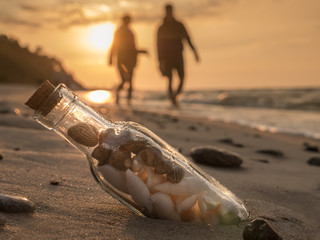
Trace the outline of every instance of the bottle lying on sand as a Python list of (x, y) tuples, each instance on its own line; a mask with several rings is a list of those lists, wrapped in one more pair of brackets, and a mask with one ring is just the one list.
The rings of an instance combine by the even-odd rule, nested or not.
[(56, 88), (47, 80), (30, 98), (25, 104), (34, 110), (34, 119), (47, 128), (54, 131), (66, 140), (85, 155), (88, 161), (92, 175), (102, 188), (109, 194), (138, 215), (147, 217), (180, 221), (200, 222), (212, 224), (236, 224), (240, 221), (248, 218), (249, 214), (243, 203), (239, 199), (212, 177), (208, 175), (187, 159), (176, 150), (149, 130), (141, 125), (133, 122), (114, 122), (107, 120), (84, 103), (78, 99), (77, 95), (61, 83)]

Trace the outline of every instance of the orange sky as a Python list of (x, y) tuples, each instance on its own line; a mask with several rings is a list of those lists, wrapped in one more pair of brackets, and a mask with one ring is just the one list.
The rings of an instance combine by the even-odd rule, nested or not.
[[(320, 1), (316, 0), (223, 0), (180, 0), (175, 2), (176, 17), (184, 22), (199, 53), (201, 60), (200, 65), (195, 62), (189, 48), (185, 45), (186, 71), (186, 89), (193, 89), (288, 87), (320, 86)], [(116, 1), (86, 0), (73, 1), (53, 0), (17, 0), (15, 1), (0, 1), (0, 32), (16, 38), (24, 45), (29, 45), (32, 50), (41, 45), (44, 52), (61, 60), (70, 72), (72, 72), (78, 81), (88, 87), (106, 88), (114, 87), (119, 81), (116, 69), (106, 65), (106, 57), (113, 33), (119, 22), (119, 17), (126, 11), (133, 15), (132, 28), (136, 35), (137, 47), (149, 49), (150, 56), (140, 56), (134, 80), (137, 89), (166, 89), (166, 80), (160, 76), (155, 47), (155, 30), (162, 20), (162, 1)]]

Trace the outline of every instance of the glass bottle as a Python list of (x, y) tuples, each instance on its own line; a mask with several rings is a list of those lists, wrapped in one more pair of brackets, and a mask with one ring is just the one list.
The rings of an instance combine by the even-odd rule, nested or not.
[(34, 110), (34, 119), (47, 128), (54, 131), (80, 151), (86, 156), (93, 177), (106, 192), (138, 215), (148, 217), (181, 221), (202, 222), (212, 224), (236, 224), (240, 221), (248, 218), (249, 214), (244, 205), (239, 199), (212, 177), (208, 175), (168, 144), (142, 125), (132, 122), (113, 122), (106, 119), (78, 99), (77, 95), (61, 83), (56, 88), (47, 80), (30, 98), (25, 104)]

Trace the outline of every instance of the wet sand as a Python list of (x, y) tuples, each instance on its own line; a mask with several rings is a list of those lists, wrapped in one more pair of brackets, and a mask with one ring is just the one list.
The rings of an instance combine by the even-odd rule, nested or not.
[[(26, 197), (36, 204), (36, 212), (25, 214), (2, 213), (7, 220), (6, 226), (0, 228), (0, 239), (219, 239), (242, 239), (242, 232), (247, 223), (243, 222), (235, 226), (218, 226), (151, 219), (137, 216), (104, 192), (93, 179), (84, 156), (56, 134), (45, 129), (33, 120), (30, 111), (23, 104), (36, 88), (17, 85), (0, 85), (0, 151), (3, 158), (0, 162), (0, 194)], [(138, 122), (147, 127), (190, 159), (190, 149), (199, 146), (214, 146), (237, 153), (244, 161), (239, 169), (226, 169), (197, 164), (199, 167), (219, 181), (243, 200), (251, 214), (250, 219), (259, 217), (267, 220), (270, 224), (283, 239), (319, 239), (320, 207), (320, 180), (319, 175), (320, 167), (309, 165), (306, 160), (315, 156), (319, 157), (320, 153), (305, 151), (303, 144), (307, 142), (314, 145), (320, 146), (318, 141), (298, 136), (262, 132), (244, 127), (225, 123), (175, 117), (161, 114), (141, 112), (127, 107), (118, 108), (112, 105), (102, 109), (111, 120), (125, 120)], [(280, 153), (284, 156), (270, 155), (270, 150)], [(269, 150), (269, 153), (257, 152), (261, 150)], [(58, 182), (57, 186), (51, 183)]]

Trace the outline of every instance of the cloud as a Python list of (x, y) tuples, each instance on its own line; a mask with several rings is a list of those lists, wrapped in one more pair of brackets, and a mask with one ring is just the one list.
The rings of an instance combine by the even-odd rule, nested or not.
[[(124, 13), (131, 13), (135, 22), (143, 22), (154, 23), (160, 20), (163, 16), (163, 12), (164, 1), (156, 0), (111, 0), (107, 1), (101, 0), (39, 0), (20, 0), (16, 2), (6, 4), (14, 10), (9, 17), (0, 17), (0, 22), (8, 24), (20, 25), (34, 27), (40, 27), (43, 25), (50, 25), (54, 27), (65, 28), (95, 24), (107, 21), (117, 22)], [(179, 0), (174, 2), (174, 5), (179, 17), (183, 18), (191, 18), (207, 16), (213, 17), (217, 15), (222, 4), (237, 1), (235, 0)]]

